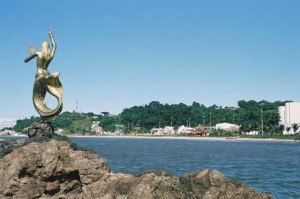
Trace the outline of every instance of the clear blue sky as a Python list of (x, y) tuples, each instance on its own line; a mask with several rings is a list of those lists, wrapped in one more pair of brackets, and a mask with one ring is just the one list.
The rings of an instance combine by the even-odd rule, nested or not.
[[(300, 101), (300, 39), (300, 0), (213, 0), (209, 1), (195, 0), (88, 0), (76, 0), (72, 1), (58, 0), (47, 1), (41, 0), (0, 0), (0, 118), (22, 118), (37, 115), (32, 104), (32, 90), (36, 66), (34, 60), (26, 64), (22, 61), (29, 55), (25, 46), (32, 44), (39, 51), (42, 40), (50, 41), (46, 29), (51, 27), (58, 46), (55, 57), (48, 68), (50, 72), (60, 72), (64, 91), (64, 111), (74, 111), (77, 100), (82, 111), (99, 113), (104, 110), (118, 115), (124, 108), (146, 104), (154, 100), (171, 104), (181, 102), (190, 105), (194, 101), (205, 105), (236, 106), (238, 100), (287, 100)], [(54, 103), (49, 98), (49, 104)]]

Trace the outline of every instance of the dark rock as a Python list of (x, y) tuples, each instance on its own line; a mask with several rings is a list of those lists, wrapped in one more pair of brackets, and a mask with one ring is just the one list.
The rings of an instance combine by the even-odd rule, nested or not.
[(13, 151), (13, 150), (18, 148), (23, 145), (23, 144), (25, 140), (3, 140), (1, 141), (0, 142), (0, 158), (2, 158), (6, 155)]
[[(27, 145), (34, 142), (41, 143), (47, 142), (51, 140), (47, 137), (42, 136), (44, 137), (33, 137), (28, 139), (14, 140), (4, 140), (0, 141), (0, 159), (14, 150)], [(65, 141), (69, 143), (71, 148), (75, 150), (77, 149), (77, 148), (76, 144), (71, 141), (71, 139), (65, 136), (57, 135), (53, 135), (52, 139), (54, 139), (58, 141)], [(83, 148), (82, 150), (84, 150)], [(89, 151), (91, 151), (90, 149)]]
[(50, 122), (42, 120), (40, 122), (32, 124), (28, 129), (28, 136), (29, 138), (34, 137), (40, 137), (44, 136), (50, 138), (54, 135), (54, 129)]
[(259, 193), (236, 180), (228, 180), (221, 172), (205, 170), (197, 173), (191, 173), (180, 177), (163, 172), (157, 173), (145, 173), (138, 176), (120, 173), (111, 173), (106, 161), (100, 158), (95, 154), (89, 151), (84, 151), (76, 150), (76, 146), (72, 144), (68, 138), (61, 136), (54, 136), (51, 139), (47, 137), (36, 137), (21, 141), (9, 141), (0, 143), (0, 154), (2, 154), (0, 161), (0, 198), (85, 198), (104, 198), (108, 199), (113, 198), (125, 199), (138, 198), (201, 198), (206, 199), (225, 198), (223, 199), (231, 198), (238, 199), (247, 198), (262, 199), (273, 198), (270, 194)]
[(33, 137), (36, 136), (37, 132), (38, 131), (34, 128), (28, 130), (28, 135), (29, 137)]

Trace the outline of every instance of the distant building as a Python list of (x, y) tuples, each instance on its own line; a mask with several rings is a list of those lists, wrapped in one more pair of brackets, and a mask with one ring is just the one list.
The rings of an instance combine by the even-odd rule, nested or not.
[(62, 135), (64, 131), (62, 128), (56, 128), (55, 130), (55, 134)]
[(175, 134), (174, 127), (166, 126), (163, 128), (153, 128), (149, 131), (153, 134), (156, 135), (173, 135)]
[(219, 129), (227, 131), (239, 131), (240, 126), (234, 124), (228, 123), (218, 123), (220, 124), (216, 124), (216, 128), (217, 130)]
[(0, 130), (6, 127), (12, 127), (16, 124), (16, 120), (14, 119), (8, 119), (0, 118)]
[[(291, 129), (288, 133), (286, 130), (286, 127), (290, 127), (295, 123), (300, 124), (300, 102), (289, 102), (284, 105), (286, 106), (280, 106), (278, 109), (280, 117), (279, 125), (284, 125), (285, 129), (283, 133), (284, 134), (293, 134), (295, 133), (291, 127)], [(300, 130), (300, 129), (297, 131), (298, 133)]]
[(177, 133), (178, 135), (189, 136), (209, 136), (209, 129), (208, 127), (204, 127), (200, 125), (195, 128), (190, 127), (186, 127), (183, 125), (178, 128)]
[(104, 115), (102, 116), (109, 116), (109, 112), (103, 111), (105, 112), (100, 112)]
[(177, 131), (177, 134), (180, 135), (191, 135), (192, 133), (195, 129), (190, 127), (186, 127), (183, 125), (179, 127)]
[(93, 121), (91, 127), (91, 132), (93, 132), (97, 134), (103, 134), (103, 130), (101, 126), (100, 127), (100, 122), (98, 121)]
[(11, 127), (6, 127), (1, 130), (0, 131), (0, 136), (25, 136), (25, 135), (14, 131)]
[(163, 128), (152, 128), (150, 132), (151, 133), (155, 135), (162, 135), (163, 133)]
[(164, 128), (162, 133), (165, 135), (174, 135), (175, 134), (174, 127), (169, 126), (165, 126), (165, 128)]
[(242, 132), (243, 135), (259, 135), (259, 131), (250, 131), (248, 132)]
[(116, 123), (115, 128), (114, 134), (115, 134), (119, 135), (124, 134), (124, 125), (121, 125), (117, 124)]

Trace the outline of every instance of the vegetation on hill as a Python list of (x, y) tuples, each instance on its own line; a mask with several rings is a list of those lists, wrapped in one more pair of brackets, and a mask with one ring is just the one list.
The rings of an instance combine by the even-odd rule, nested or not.
[[(279, 118), (278, 107), (284, 105), (285, 102), (278, 101), (274, 102), (262, 101), (258, 102), (253, 100), (248, 101), (242, 100), (238, 102), (238, 107), (225, 107), (214, 105), (207, 107), (202, 104), (194, 102), (190, 106), (182, 103), (176, 104), (162, 104), (157, 101), (153, 101), (146, 105), (133, 107), (124, 109), (119, 115), (105, 116), (93, 113), (77, 113), (65, 112), (53, 118), (52, 123), (55, 128), (62, 128), (68, 133), (82, 133), (89, 132), (92, 121), (99, 121), (102, 128), (106, 131), (114, 131), (118, 126), (122, 126), (125, 132), (132, 132), (137, 130), (141, 132), (148, 132), (151, 128), (169, 126), (173, 126), (176, 128), (181, 125), (191, 126), (192, 127), (200, 125), (209, 126), (214, 126), (215, 124), (224, 122), (233, 123), (241, 126), (240, 130), (244, 132), (251, 131), (260, 131), (262, 126), (261, 123), (263, 119), (264, 132), (269, 132), (276, 133), (282, 131), (282, 126), (278, 126)], [(21, 132), (34, 122), (38, 121), (38, 117), (32, 117), (29, 119), (25, 118), (17, 121), (14, 130)]]
[(25, 132), (25, 129), (31, 125), (35, 122), (37, 122), (39, 118), (32, 116), (30, 117), (32, 118), (26, 118), (21, 120), (17, 120), (16, 123), (16, 125), (12, 128), (17, 132)]

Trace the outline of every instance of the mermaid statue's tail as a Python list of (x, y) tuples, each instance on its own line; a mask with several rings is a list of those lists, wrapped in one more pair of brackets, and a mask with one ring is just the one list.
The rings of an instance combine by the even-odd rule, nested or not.
[[(50, 117), (54, 116), (58, 114), (62, 111), (63, 105), (62, 98), (63, 92), (63, 88), (61, 83), (59, 79), (59, 73), (52, 73), (54, 74), (43, 76), (43, 75), (36, 77), (33, 90), (33, 103), (36, 110), (42, 118), (43, 117)], [(50, 108), (46, 106), (45, 101), (46, 93), (48, 92), (49, 93), (57, 99), (57, 106), (53, 109)]]

